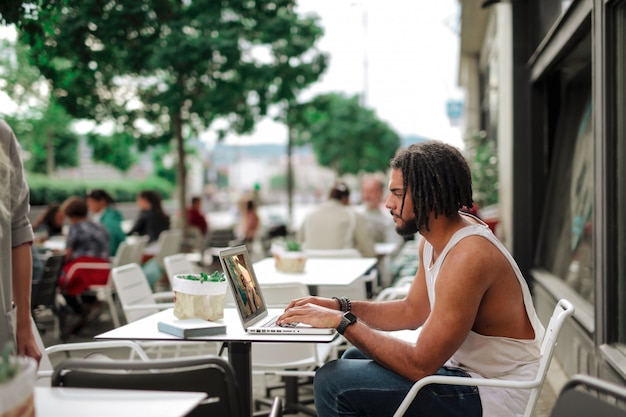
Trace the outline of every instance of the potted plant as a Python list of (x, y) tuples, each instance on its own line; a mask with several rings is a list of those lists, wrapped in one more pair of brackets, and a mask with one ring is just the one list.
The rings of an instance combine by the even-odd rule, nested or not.
[(273, 245), (272, 251), (275, 261), (275, 266), (278, 271), (286, 273), (300, 273), (304, 272), (307, 257), (303, 251), (300, 243), (294, 241), (286, 240), (283, 245), (277, 244)]
[(175, 293), (175, 303), (174, 314), (178, 319), (199, 318), (210, 321), (222, 319), (224, 315), (225, 297), (227, 289), (227, 283), (224, 275), (221, 271), (216, 271), (210, 275), (204, 273), (196, 274), (181, 274), (175, 275), (172, 284), (173, 289)]
[(12, 344), (10, 343), (4, 347), (0, 364), (0, 417), (35, 417), (34, 398), (34, 387), (36, 379), (37, 363), (33, 358), (27, 357), (17, 357), (9, 355), (13, 349)]

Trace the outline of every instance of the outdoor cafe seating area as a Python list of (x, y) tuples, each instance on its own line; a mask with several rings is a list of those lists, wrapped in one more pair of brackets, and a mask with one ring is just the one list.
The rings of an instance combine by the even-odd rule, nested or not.
[[(149, 415), (196, 415), (202, 409), (211, 410), (212, 395), (220, 396), (219, 404), (231, 403), (233, 395), (238, 406), (226, 406), (214, 415), (316, 415), (312, 397), (312, 383), (315, 370), (325, 362), (338, 357), (348, 344), (341, 336), (309, 339), (306, 343), (280, 343), (281, 339), (240, 343), (241, 334), (219, 340), (187, 341), (174, 337), (142, 335), (144, 329), (157, 334), (156, 318), (163, 314), (172, 314), (173, 294), (170, 279), (175, 274), (211, 273), (222, 268), (212, 257), (220, 250), (212, 247), (207, 254), (183, 253), (180, 239), (165, 251), (154, 251), (163, 266), (163, 277), (154, 288), (144, 284), (141, 296), (134, 293), (130, 302), (125, 287), (137, 288), (133, 281), (147, 283), (141, 267), (143, 241), (136, 239), (123, 244), (109, 265), (111, 275), (106, 285), (89, 289), (101, 302), (101, 307), (77, 334), (63, 334), (63, 301), (53, 275), (58, 274), (58, 257), (48, 256), (45, 269), (52, 278), (34, 288), (34, 320), (45, 354), (38, 375), (35, 393), (35, 407), (62, 407), (79, 412), (86, 407), (99, 409), (102, 415), (111, 415), (116, 412), (110, 401), (112, 395), (128, 407), (136, 407), (143, 402), (150, 402), (156, 410)], [(255, 271), (269, 308), (282, 309), (294, 298), (311, 293), (348, 295), (352, 298), (374, 298), (379, 294), (389, 297), (387, 288), (396, 288), (395, 297), (403, 297), (406, 282), (415, 272), (416, 241), (408, 241), (396, 247), (382, 246), (378, 258), (363, 258), (338, 254), (311, 254), (304, 274), (285, 274), (276, 270), (273, 258), (267, 257), (261, 241), (250, 250)], [(232, 297), (227, 294), (225, 314), (229, 334), (240, 324), (232, 306)], [(186, 368), (212, 361), (216, 362), (204, 377), (198, 373), (184, 377)], [(211, 389), (208, 379), (230, 382), (237, 389), (220, 392)], [(116, 378), (121, 369), (134, 375), (131, 382)], [(194, 379), (195, 384), (171, 384), (176, 379)], [(328, 271), (334, 271), (346, 282), (335, 283)], [(54, 254), (62, 251), (62, 241), (54, 241)], [(169, 391), (165, 396), (154, 395), (151, 390)], [(145, 378), (146, 373), (164, 375), (162, 380), (155, 377)], [(205, 390), (204, 394), (192, 395), (198, 386)], [(136, 393), (127, 393), (129, 387), (140, 388)], [(252, 350), (241, 351), (241, 346), (252, 345)], [(88, 387), (90, 391), (77, 391), (77, 387)], [(119, 399), (112, 389), (121, 389)], [(397, 280), (401, 283), (397, 288), (391, 284)], [(102, 402), (102, 408), (93, 405)], [(69, 410), (64, 416), (73, 415)], [(153, 325), (144, 325), (151, 320)]]

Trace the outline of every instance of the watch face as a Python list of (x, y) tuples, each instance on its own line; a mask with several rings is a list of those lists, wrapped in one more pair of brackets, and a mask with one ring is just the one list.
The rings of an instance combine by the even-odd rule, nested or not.
[(357, 317), (350, 312), (346, 312), (344, 315), (344, 316), (350, 323), (351, 324), (357, 321)]

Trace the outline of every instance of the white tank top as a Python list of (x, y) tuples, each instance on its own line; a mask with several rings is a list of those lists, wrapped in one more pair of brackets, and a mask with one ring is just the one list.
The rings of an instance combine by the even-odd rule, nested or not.
[[(474, 377), (529, 380), (534, 378), (537, 371), (541, 345), (545, 330), (534, 309), (529, 289), (515, 261), (503, 245), (485, 224), (474, 224), (461, 229), (454, 234), (436, 261), (432, 263), (433, 247), (426, 240), (423, 253), (426, 281), (431, 309), (435, 301), (435, 283), (442, 264), (449, 251), (462, 239), (469, 236), (480, 236), (490, 241), (508, 260), (516, 275), (520, 285), (527, 314), (535, 334), (534, 340), (522, 340), (503, 337), (485, 336), (471, 331), (461, 346), (444, 365), (463, 369)], [(530, 390), (509, 389), (486, 387), (479, 387), (484, 417), (495, 417), (522, 416), (530, 394)]]

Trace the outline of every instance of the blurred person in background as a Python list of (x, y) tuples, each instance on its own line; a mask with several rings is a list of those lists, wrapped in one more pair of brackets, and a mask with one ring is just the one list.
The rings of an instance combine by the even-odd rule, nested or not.
[(148, 236), (148, 243), (156, 242), (161, 232), (170, 228), (170, 219), (163, 209), (160, 195), (156, 192), (151, 190), (143, 190), (137, 197), (136, 202), (140, 209), (139, 215), (133, 227), (127, 234), (130, 235)]
[(60, 209), (60, 203), (54, 202), (49, 204), (46, 208), (32, 223), (32, 227), (36, 234), (39, 235), (41, 240), (45, 240), (49, 237), (62, 235), (64, 223), (64, 213)]
[[(62, 204), (61, 208), (69, 220), (70, 226), (66, 240), (66, 248), (65, 263), (59, 283), (68, 304), (80, 317), (78, 323), (70, 330), (74, 333), (78, 332), (87, 322), (90, 313), (100, 307), (100, 302), (93, 296), (86, 297), (80, 295), (92, 285), (103, 285), (107, 283), (110, 270), (109, 257), (110, 248), (108, 231), (105, 226), (89, 219), (87, 205), (84, 199), (77, 197), (71, 197)], [(73, 266), (76, 264), (81, 264), (80, 268)]]
[(31, 322), (31, 288), (32, 268), (31, 245), (34, 238), (31, 224), (28, 218), (30, 193), (25, 180), (19, 144), (12, 130), (4, 121), (0, 119), (0, 178), (4, 179), (0, 183), (0, 326), (0, 347), (4, 348), (7, 343), (13, 343), (13, 354), (29, 356), (39, 361), (42, 354), (37, 345)]
[(197, 229), (201, 232), (202, 236), (206, 236), (208, 229), (208, 224), (205, 217), (201, 207), (202, 206), (202, 202), (201, 197), (195, 196), (191, 198), (191, 203), (187, 210), (187, 221), (189, 226), (198, 228)]
[(110, 256), (114, 256), (119, 246), (126, 238), (126, 234), (122, 229), (121, 225), (123, 220), (122, 214), (114, 208), (115, 202), (111, 195), (104, 190), (100, 189), (95, 189), (87, 192), (86, 202), (88, 209), (91, 214), (91, 220), (98, 222), (105, 226), (109, 234)]
[(369, 231), (375, 243), (394, 242), (400, 243), (402, 239), (394, 230), (393, 218), (390, 216), (389, 211), (385, 208), (383, 199), (386, 185), (386, 178), (381, 174), (367, 174), (362, 178), (361, 189), (361, 200), (362, 204), (356, 207), (357, 211), (362, 214), (367, 222)]
[(305, 250), (323, 250), (356, 248), (363, 257), (375, 257), (375, 251), (374, 242), (369, 232), (365, 218), (353, 208), (349, 204), (350, 190), (345, 182), (338, 181), (331, 187), (328, 200), (322, 203), (307, 215), (297, 233), (296, 240), (304, 244)]

